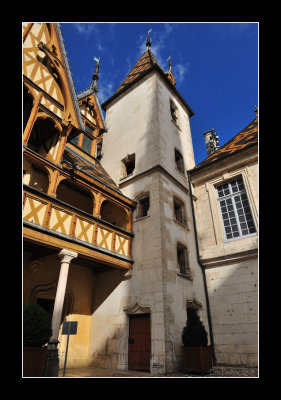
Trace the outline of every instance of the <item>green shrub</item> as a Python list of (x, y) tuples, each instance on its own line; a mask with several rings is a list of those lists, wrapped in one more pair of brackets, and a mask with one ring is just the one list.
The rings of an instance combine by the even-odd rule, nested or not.
[(37, 304), (23, 305), (23, 345), (31, 347), (41, 347), (48, 342), (52, 334), (51, 323), (51, 319), (48, 313), (41, 307)]
[(200, 319), (195, 310), (189, 308), (188, 313), (188, 319), (184, 328), (182, 332), (182, 342), (185, 347), (197, 347), (201, 346), (203, 347), (207, 347), (208, 340), (207, 336), (207, 332), (202, 321)]

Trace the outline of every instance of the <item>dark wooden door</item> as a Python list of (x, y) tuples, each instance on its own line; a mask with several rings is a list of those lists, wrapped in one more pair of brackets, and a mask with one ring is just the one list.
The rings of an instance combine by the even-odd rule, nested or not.
[(130, 315), (129, 328), (129, 342), (128, 365), (128, 369), (144, 371), (150, 371), (151, 340), (150, 327), (150, 314), (137, 314), (135, 315)]

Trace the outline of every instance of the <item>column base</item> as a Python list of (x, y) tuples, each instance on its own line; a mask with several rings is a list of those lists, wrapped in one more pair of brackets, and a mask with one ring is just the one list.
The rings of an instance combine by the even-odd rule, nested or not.
[(59, 372), (59, 365), (58, 348), (57, 348), (59, 341), (57, 340), (49, 340), (51, 341), (48, 343), (47, 354), (44, 369), (43, 376), (46, 377), (57, 377)]

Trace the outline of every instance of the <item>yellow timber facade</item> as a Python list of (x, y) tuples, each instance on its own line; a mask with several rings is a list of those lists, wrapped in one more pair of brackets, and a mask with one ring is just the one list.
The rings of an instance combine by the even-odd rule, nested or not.
[[(85, 366), (91, 364), (90, 344), (95, 334), (95, 311), (107, 296), (123, 279), (127, 279), (133, 266), (132, 251), (132, 218), (135, 202), (123, 195), (99, 163), (103, 133), (106, 129), (93, 85), (78, 100), (73, 84), (59, 25), (52, 23), (23, 23), (23, 216), (23, 304), (38, 303), (52, 315), (53, 341), (58, 350), (60, 367), (64, 361), (65, 339), (61, 334), (62, 321), (78, 321), (77, 335), (73, 338), (68, 357), (68, 366)], [(62, 269), (66, 267), (66, 276), (62, 278)], [(64, 278), (65, 288), (61, 283)]]

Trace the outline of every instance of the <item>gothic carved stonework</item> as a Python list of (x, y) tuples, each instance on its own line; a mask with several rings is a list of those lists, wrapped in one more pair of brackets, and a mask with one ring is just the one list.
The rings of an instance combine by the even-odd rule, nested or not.
[(202, 308), (202, 303), (198, 302), (194, 296), (193, 297), (192, 299), (188, 299), (187, 297), (186, 302), (186, 308), (191, 308), (197, 310), (201, 308)]
[(123, 308), (124, 312), (128, 314), (134, 314), (147, 313), (151, 313), (151, 307), (146, 305), (141, 304), (138, 298), (137, 298), (134, 304), (130, 306), (127, 306)]

